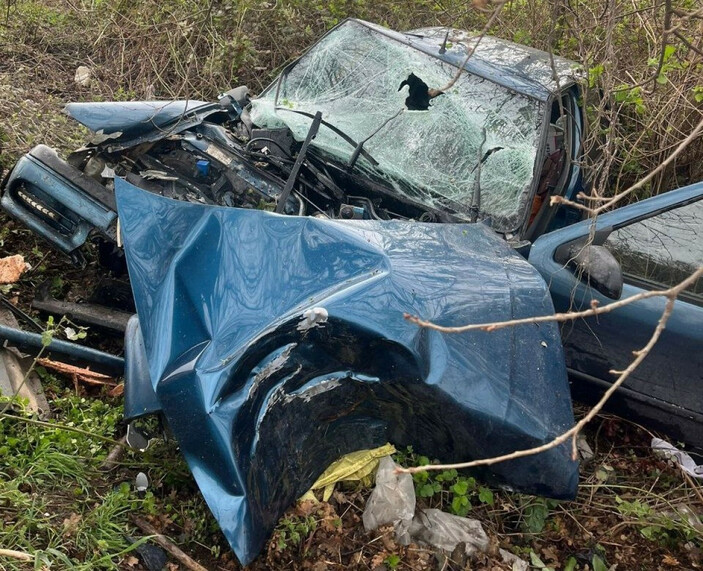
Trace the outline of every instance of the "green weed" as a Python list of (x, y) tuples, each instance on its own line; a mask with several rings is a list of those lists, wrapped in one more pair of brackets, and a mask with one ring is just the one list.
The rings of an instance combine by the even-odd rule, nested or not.
[[(460, 474), (454, 469), (438, 472), (432, 471), (413, 473), (413, 479), (417, 497), (426, 499), (433, 505), (459, 516), (466, 516), (474, 505), (485, 505), (492, 506), (494, 502), (494, 492), (489, 488), (478, 484), (475, 478)], [(416, 454), (411, 447), (407, 447), (405, 451), (398, 452), (394, 457), (395, 461), (404, 466), (425, 466), (431, 463), (428, 457)]]

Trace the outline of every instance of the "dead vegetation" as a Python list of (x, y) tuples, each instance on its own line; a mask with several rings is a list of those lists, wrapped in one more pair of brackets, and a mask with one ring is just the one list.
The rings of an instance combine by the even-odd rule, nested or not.
[[(79, 145), (84, 133), (59, 113), (63, 104), (76, 100), (117, 100), (179, 97), (211, 99), (228, 87), (245, 82), (255, 92), (266, 86), (277, 70), (344, 16), (357, 16), (401, 29), (434, 25), (481, 30), (491, 13), (490, 2), (409, 2), (263, 2), (226, 0), (205, 2), (148, 3), (54, 0), (43, 2), (5, 0), (0, 7), (0, 167), (8, 168), (20, 154), (41, 141), (65, 151)], [(590, 178), (600, 193), (611, 197), (657, 167), (700, 121), (703, 108), (703, 62), (700, 11), (692, 1), (632, 2), (601, 0), (583, 3), (509, 0), (488, 32), (584, 62), (589, 92), (585, 95), (590, 125), (584, 136), (590, 149)], [(594, 557), (608, 568), (697, 568), (701, 566), (700, 490), (677, 470), (651, 454), (647, 431), (616, 418), (601, 415), (586, 433), (596, 456), (583, 466), (578, 500), (562, 504), (495, 490), (492, 503), (474, 500), (469, 516), (479, 518), (490, 533), (495, 547), (506, 547), (541, 569), (597, 569)], [(12, 483), (0, 489), (0, 545), (19, 555), (0, 560), (0, 565), (20, 568), (28, 552), (33, 562), (53, 559), (60, 568), (120, 567), (138, 569), (141, 565), (124, 538), (130, 510), (145, 515), (157, 531), (179, 539), (179, 544), (207, 568), (234, 569), (238, 567), (187, 473), (170, 474), (151, 459), (130, 457), (109, 475), (98, 475), (90, 468), (108, 454), (109, 445), (67, 444), (63, 436), (53, 439), (57, 453), (68, 456), (72, 450), (90, 467), (85, 473), (62, 457), (49, 459), (49, 478), (36, 477), (29, 465), (15, 462), (0, 469), (0, 479)], [(388, 530), (366, 535), (359, 520), (369, 491), (353, 489), (337, 492), (330, 503), (295, 508), (285, 515), (265, 552), (252, 568), (339, 569), (459, 569), (451, 559), (417, 546), (401, 547)], [(81, 297), (83, 274), (63, 275), (63, 260), (2, 217), (0, 255), (23, 253), (34, 268), (20, 288), (32, 289), (42, 279), (60, 277), (66, 297)], [(703, 179), (703, 147), (700, 136), (635, 194), (639, 198)], [(107, 399), (119, 414), (119, 402), (100, 389), (68, 384), (44, 371), (58, 404), (56, 418), (82, 406), (64, 399)], [(42, 465), (38, 451), (7, 442), (27, 437), (40, 442), (43, 427), (8, 428), (0, 423), (0, 444), (5, 454), (23, 454)], [(150, 497), (137, 501), (122, 486), (144, 468), (155, 483)], [(87, 490), (85, 502), (60, 493), (64, 476)], [(429, 507), (451, 503), (452, 492), (444, 488), (424, 500)], [(98, 432), (111, 438), (119, 431), (117, 413)], [(501, 563), (489, 552), (474, 568), (501, 569)], [(75, 82), (78, 66), (89, 68), (89, 81)], [(90, 524), (99, 530), (92, 538)], [(52, 549), (67, 556), (63, 561)]]
[[(4, 0), (4, 21), (0, 29), (0, 97), (5, 103), (0, 113), (5, 151), (1, 162), (7, 166), (38, 139), (62, 148), (74, 147), (80, 138), (57, 111), (69, 100), (111, 100), (169, 98), (211, 99), (225, 89), (244, 82), (256, 93), (269, 83), (275, 72), (339, 20), (352, 15), (400, 29), (438, 25), (481, 31), (493, 12), (493, 3), (417, 0), (401, 4), (393, 2), (330, 2), (229, 0), (165, 3), (144, 3), (55, 0), (43, 2)], [(579, 3), (514, 0), (507, 2), (487, 32), (583, 62), (588, 80), (585, 96), (589, 120), (584, 136), (592, 163), (590, 176), (597, 191), (611, 195), (657, 167), (699, 121), (703, 102), (703, 54), (701, 13), (690, 0), (644, 2), (600, 0)], [(703, 146), (700, 139), (641, 191), (641, 197), (684, 185), (703, 177)], [(73, 80), (78, 66), (88, 67), (89, 77), (78, 84)]]

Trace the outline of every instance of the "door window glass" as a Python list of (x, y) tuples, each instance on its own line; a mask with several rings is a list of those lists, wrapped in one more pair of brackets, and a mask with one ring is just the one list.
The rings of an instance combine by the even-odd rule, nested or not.
[[(621, 228), (613, 232), (606, 241), (606, 245), (618, 260), (625, 276), (652, 283), (656, 287), (669, 287), (681, 282), (703, 264), (703, 199), (694, 203), (671, 210)], [(703, 301), (703, 278), (688, 290)]]

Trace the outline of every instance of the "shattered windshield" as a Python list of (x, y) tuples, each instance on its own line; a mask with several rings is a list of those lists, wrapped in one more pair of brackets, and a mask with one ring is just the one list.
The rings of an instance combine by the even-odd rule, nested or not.
[[(448, 92), (435, 98), (427, 111), (411, 111), (404, 108), (409, 88), (399, 86), (412, 72), (431, 87), (443, 87), (456, 74), (456, 67), (395, 40), (374, 29), (354, 21), (348, 21), (327, 35), (297, 62), (294, 67), (252, 104), (252, 119), (258, 126), (275, 127), (288, 126), (298, 140), (303, 140), (310, 126), (311, 118), (290, 111), (322, 112), (324, 120), (337, 127), (357, 142), (367, 140), (363, 146), (378, 163), (375, 167), (361, 155), (354, 168), (370, 175), (383, 177), (400, 194), (431, 208), (454, 211), (468, 219), (476, 175), (480, 172), (480, 218), (491, 216), (495, 230), (514, 231), (522, 221), (532, 181), (543, 109), (542, 103), (465, 72)], [(329, 129), (322, 126), (313, 142), (316, 147), (346, 163), (352, 155), (355, 148)], [(477, 169), (481, 156), (485, 160)], [(399, 186), (394, 180), (407, 183)], [(484, 128), (486, 139), (482, 144)]]

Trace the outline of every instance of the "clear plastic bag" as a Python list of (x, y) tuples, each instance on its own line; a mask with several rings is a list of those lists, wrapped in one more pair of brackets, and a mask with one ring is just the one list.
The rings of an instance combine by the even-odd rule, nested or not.
[(411, 474), (395, 472), (397, 466), (389, 456), (381, 459), (376, 478), (376, 486), (367, 503), (363, 516), (363, 521), (366, 532), (375, 529), (382, 525), (393, 524), (395, 528), (396, 538), (399, 543), (406, 545), (412, 541), (424, 543), (447, 551), (452, 552), (459, 543), (464, 543), (467, 556), (479, 551), (487, 551), (489, 540), (479, 521), (453, 515), (436, 509), (416, 510), (416, 497)]

